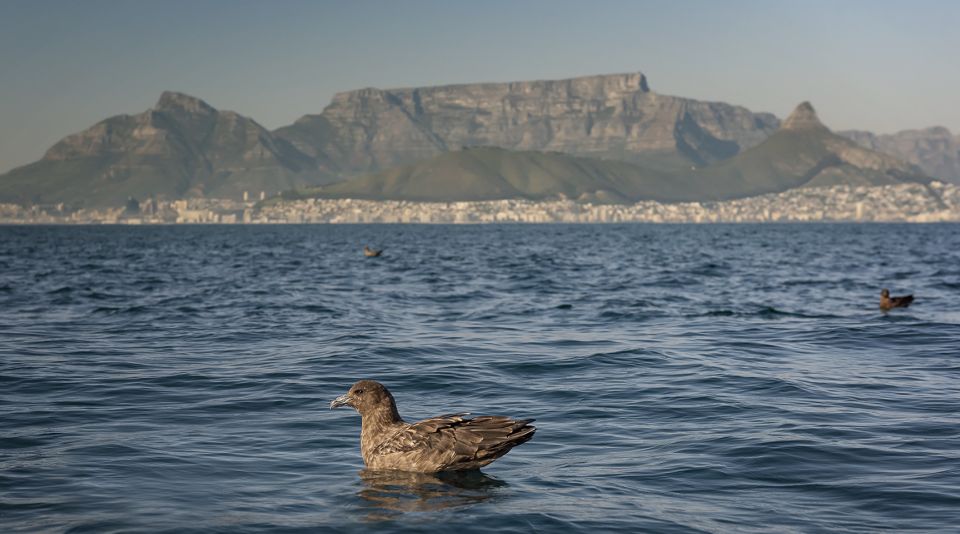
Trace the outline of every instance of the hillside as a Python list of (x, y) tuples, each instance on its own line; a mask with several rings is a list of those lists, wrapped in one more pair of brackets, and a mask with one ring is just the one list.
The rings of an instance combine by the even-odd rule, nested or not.
[(908, 182), (926, 182), (930, 179), (917, 167), (903, 162), (891, 156), (863, 148), (852, 141), (833, 133), (820, 122), (812, 105), (806, 101), (798, 106), (777, 131), (763, 142), (727, 160), (697, 171), (700, 200), (718, 200), (758, 194), (779, 192), (796, 187), (815, 187), (841, 185), (889, 185)]
[(258, 123), (231, 111), (219, 111), (201, 100), (180, 93), (164, 92), (154, 108), (136, 115), (120, 115), (109, 118), (80, 133), (68, 136), (50, 148), (41, 160), (0, 175), (0, 202), (43, 204), (64, 202), (69, 204), (91, 206), (121, 205), (130, 196), (142, 199), (150, 196), (172, 199), (190, 197), (240, 198), (243, 192), (275, 191), (323, 183), (329, 174), (311, 157), (302, 153), (285, 140), (276, 138)]
[(685, 197), (685, 193), (675, 191), (680, 184), (670, 175), (664, 172), (646, 169), (624, 162), (583, 158), (557, 153), (531, 152), (516, 152), (494, 147), (479, 147), (444, 153), (424, 161), (322, 187), (286, 194), (284, 198), (307, 197), (407, 200), (414, 201), (439, 201), (490, 200), (510, 198), (542, 199), (562, 197), (603, 202), (625, 202), (642, 196), (660, 200), (672, 200)]

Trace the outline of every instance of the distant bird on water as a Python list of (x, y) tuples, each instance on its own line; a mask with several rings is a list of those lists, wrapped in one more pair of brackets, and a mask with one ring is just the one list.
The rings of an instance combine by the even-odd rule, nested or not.
[(383, 250), (382, 249), (378, 250), (372, 249), (368, 246), (364, 246), (364, 255), (367, 257), (378, 257), (382, 254)]
[(398, 413), (394, 399), (385, 386), (373, 380), (363, 380), (354, 384), (347, 393), (331, 401), (330, 408), (349, 406), (355, 408), (362, 418), (361, 441), (361, 454), (368, 469), (396, 470), (428, 473), (475, 470), (487, 465), (504, 455), (514, 447), (530, 440), (536, 429), (530, 424), (534, 419), (514, 420), (504, 416), (482, 416), (474, 418), (465, 418), (466, 413), (445, 415), (411, 423), (405, 423)]
[(914, 299), (913, 295), (897, 296), (891, 297), (888, 289), (884, 288), (881, 292), (880, 303), (880, 308), (885, 311), (894, 308), (903, 307), (907, 307), (912, 303)]

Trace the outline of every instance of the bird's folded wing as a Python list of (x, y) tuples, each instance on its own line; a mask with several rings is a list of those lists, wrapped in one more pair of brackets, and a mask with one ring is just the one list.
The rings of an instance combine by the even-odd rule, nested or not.
[(472, 419), (464, 419), (462, 414), (452, 414), (419, 421), (408, 426), (382, 442), (376, 451), (377, 455), (428, 449), (444, 455), (447, 463), (454, 463), (478, 459), (511, 447), (528, 440), (536, 429), (528, 424), (533, 420), (515, 420), (502, 416), (483, 416)]
[(421, 448), (431, 446), (439, 440), (442, 430), (450, 428), (463, 422), (465, 413), (452, 414), (426, 419), (409, 425), (384, 440), (375, 450), (375, 454), (383, 455), (401, 452), (408, 452)]

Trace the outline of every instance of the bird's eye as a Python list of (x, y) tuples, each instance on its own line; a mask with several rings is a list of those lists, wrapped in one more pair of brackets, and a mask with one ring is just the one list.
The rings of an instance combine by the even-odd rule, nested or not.
[(357, 389), (356, 391), (355, 389), (355, 394), (357, 394), (358, 395), (363, 393), (363, 389)]

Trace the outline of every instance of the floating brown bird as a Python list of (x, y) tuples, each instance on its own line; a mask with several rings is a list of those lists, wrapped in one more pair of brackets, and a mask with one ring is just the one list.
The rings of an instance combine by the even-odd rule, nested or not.
[(364, 246), (364, 255), (367, 257), (377, 257), (381, 255), (383, 251), (382, 249), (378, 250), (372, 249), (368, 246)]
[(400, 417), (393, 397), (386, 387), (376, 381), (362, 380), (353, 385), (348, 392), (331, 402), (330, 407), (351, 406), (362, 416), (361, 453), (367, 469), (387, 469), (428, 473), (475, 470), (487, 465), (504, 455), (514, 447), (531, 439), (536, 429), (529, 424), (533, 419), (515, 420), (502, 416), (483, 416), (465, 419), (465, 413), (440, 416), (408, 424)]
[(908, 307), (914, 299), (913, 295), (896, 296), (891, 297), (888, 289), (884, 288), (881, 292), (880, 303), (880, 308), (885, 311), (893, 308), (904, 307)]

